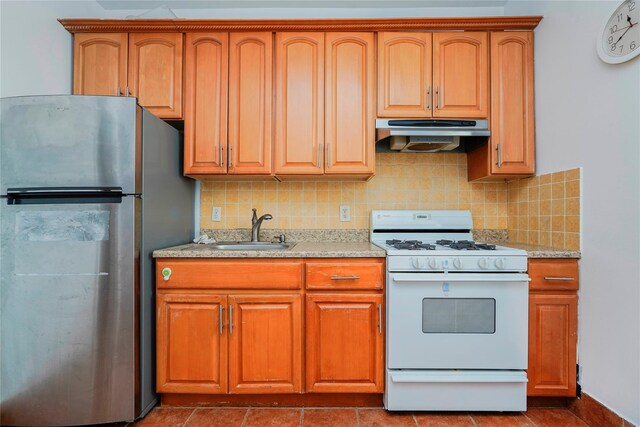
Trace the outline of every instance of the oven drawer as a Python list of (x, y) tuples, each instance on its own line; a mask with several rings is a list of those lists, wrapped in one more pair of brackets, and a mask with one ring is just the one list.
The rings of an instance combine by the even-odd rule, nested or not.
[(527, 379), (525, 371), (440, 371), (406, 370), (399, 371), (387, 370), (386, 375), (386, 387), (384, 397), (384, 407), (389, 410), (486, 411), (526, 411), (526, 389)]
[(351, 259), (347, 261), (340, 261), (332, 260), (328, 261), (316, 260), (306, 262), (306, 285), (307, 289), (326, 290), (349, 289), (382, 289), (384, 281), (384, 260), (355, 260)]
[(578, 290), (578, 263), (576, 259), (530, 259), (528, 265), (529, 274), (531, 278), (530, 290)]

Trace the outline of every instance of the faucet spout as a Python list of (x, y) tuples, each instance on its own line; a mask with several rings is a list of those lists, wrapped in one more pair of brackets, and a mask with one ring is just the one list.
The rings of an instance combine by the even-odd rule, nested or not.
[(251, 242), (259, 242), (259, 233), (261, 225), (264, 220), (270, 220), (273, 218), (271, 214), (265, 214), (258, 218), (256, 212), (256, 208), (252, 209), (253, 213), (252, 219)]

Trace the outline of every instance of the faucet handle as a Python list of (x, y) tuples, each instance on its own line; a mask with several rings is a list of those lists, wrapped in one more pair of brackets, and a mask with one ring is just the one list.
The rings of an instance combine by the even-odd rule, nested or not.
[(281, 235), (274, 236), (274, 239), (278, 239), (278, 242), (281, 243), (286, 243), (286, 236), (283, 234), (279, 234)]
[(252, 220), (251, 218), (252, 226), (253, 224), (254, 226), (258, 219), (257, 216), (257, 210), (256, 208), (252, 208)]

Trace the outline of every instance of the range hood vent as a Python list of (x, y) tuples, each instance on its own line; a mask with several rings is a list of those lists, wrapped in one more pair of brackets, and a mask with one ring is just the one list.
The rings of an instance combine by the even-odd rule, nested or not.
[(471, 136), (478, 136), (485, 137), (490, 136), (487, 120), (451, 119), (376, 119), (376, 142), (389, 138), (390, 150), (406, 152), (426, 152), (449, 151), (456, 149), (460, 144), (460, 137)]

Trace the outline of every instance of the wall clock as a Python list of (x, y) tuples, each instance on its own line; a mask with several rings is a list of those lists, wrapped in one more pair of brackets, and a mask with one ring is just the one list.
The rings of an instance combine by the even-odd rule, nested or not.
[(630, 60), (640, 55), (640, 0), (625, 0), (607, 20), (602, 27), (597, 39), (597, 50), (600, 57), (603, 61), (612, 64), (619, 64)]

